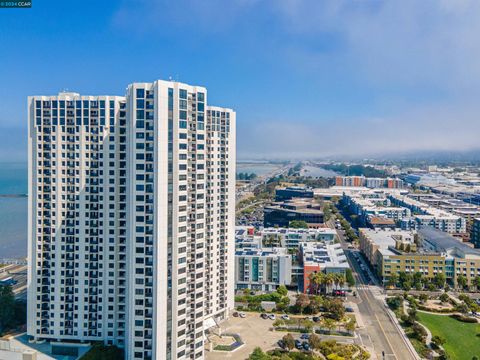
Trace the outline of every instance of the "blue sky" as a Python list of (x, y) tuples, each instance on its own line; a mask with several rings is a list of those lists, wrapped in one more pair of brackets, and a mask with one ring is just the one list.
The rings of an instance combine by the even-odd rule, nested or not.
[(76, 1), (34, 0), (32, 9), (0, 9), (0, 160), (24, 160), (26, 155), (26, 96), (40, 94), (55, 94), (64, 88), (84, 94), (122, 94), (130, 82), (173, 78), (184, 82), (207, 86), (210, 104), (233, 107), (237, 112), (238, 158), (314, 157), (387, 153), (402, 151), (441, 150), (468, 150), (478, 147), (480, 78), (480, 1), (404, 0), (344, 0), (276, 0)]

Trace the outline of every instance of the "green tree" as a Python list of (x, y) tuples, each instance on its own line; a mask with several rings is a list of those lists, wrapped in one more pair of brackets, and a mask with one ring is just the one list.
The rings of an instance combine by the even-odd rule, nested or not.
[(422, 288), (422, 273), (418, 272), (415, 272), (413, 275), (413, 285), (417, 290), (421, 290)]
[(457, 286), (462, 289), (465, 289), (467, 286), (468, 281), (466, 277), (463, 275), (459, 275), (457, 278)]
[(0, 336), (6, 330), (13, 325), (15, 317), (15, 300), (13, 292), (11, 286), (0, 286)]
[(475, 286), (476, 290), (480, 290), (480, 276), (476, 276), (473, 280), (473, 285)]
[(323, 207), (324, 219), (325, 222), (329, 221), (331, 217), (332, 214), (331, 209), (329, 204), (325, 204)]
[(327, 329), (330, 334), (334, 328), (335, 330), (336, 324), (335, 320), (328, 318), (323, 318), (322, 323), (323, 327)]
[(446, 341), (443, 337), (436, 335), (432, 337), (432, 343), (433, 343), (438, 346), (440, 346), (444, 345)]
[(437, 288), (442, 289), (445, 287), (446, 282), (446, 278), (445, 274), (441, 273), (437, 273), (434, 278), (434, 283), (436, 284)]
[(300, 309), (300, 313), (303, 313), (303, 310), (310, 304), (310, 300), (308, 296), (305, 294), (302, 293), (298, 294), (296, 301), (296, 306)]
[(442, 293), (439, 298), (439, 299), (442, 303), (446, 303), (449, 302), (450, 298), (448, 294), (446, 293)]
[(276, 291), (278, 291), (276, 292), (280, 294), (280, 295), (285, 296), (287, 295), (288, 291), (285, 285), (284, 286), (283, 284), (279, 286)]
[(351, 318), (350, 321), (345, 324), (345, 329), (349, 334), (353, 334), (353, 331), (354, 333), (356, 327), (356, 323), (354, 318)]
[(284, 335), (282, 339), (284, 341), (285, 345), (288, 350), (292, 350), (295, 346), (295, 340), (291, 333), (287, 333), (289, 334)]
[(337, 299), (336, 299), (332, 301), (330, 301), (327, 305), (327, 309), (326, 309), (332, 318), (338, 321), (342, 319), (344, 317), (345, 313), (345, 308), (342, 301)]
[(289, 228), (308, 228), (308, 223), (304, 221), (298, 220), (294, 220), (289, 222)]
[(248, 360), (270, 360), (271, 358), (270, 356), (264, 353), (260, 347), (256, 347), (249, 357)]
[(346, 281), (349, 287), (351, 287), (355, 286), (355, 280), (351, 269), (349, 267), (346, 271), (345, 275)]
[(321, 343), (321, 339), (318, 335), (314, 334), (311, 334), (309, 338), (309, 344), (311, 348), (317, 350), (315, 349), (320, 349)]
[(398, 275), (395, 273), (391, 273), (391, 274), (387, 282), (387, 286), (390, 287), (396, 287), (398, 282)]

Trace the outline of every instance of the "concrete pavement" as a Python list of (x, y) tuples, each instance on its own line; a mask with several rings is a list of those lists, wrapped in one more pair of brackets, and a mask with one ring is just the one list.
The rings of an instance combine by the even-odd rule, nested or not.
[[(372, 353), (372, 358), (383, 359), (412, 360), (416, 360), (418, 357), (407, 343), (403, 334), (390, 317), (384, 303), (383, 289), (377, 286), (369, 285), (360, 268), (360, 264), (352, 254), (358, 250), (348, 250), (347, 245), (342, 232), (338, 231), (340, 242), (346, 254), (357, 284), (356, 289), (358, 297), (351, 300), (357, 304), (364, 327), (358, 330), (361, 341)], [(364, 261), (359, 256), (359, 262)]]

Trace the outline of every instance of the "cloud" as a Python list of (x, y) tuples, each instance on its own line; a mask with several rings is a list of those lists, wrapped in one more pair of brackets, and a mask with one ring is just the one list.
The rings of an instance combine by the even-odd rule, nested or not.
[(404, 112), (393, 117), (380, 118), (346, 119), (313, 125), (309, 122), (293, 122), (289, 120), (275, 121), (262, 121), (247, 130), (241, 129), (238, 135), (239, 139), (238, 158), (287, 158), (292, 159), (305, 158), (321, 158), (341, 156), (387, 156), (406, 152), (443, 151), (460, 152), (479, 148), (478, 137), (480, 130), (480, 122), (478, 116), (478, 108), (465, 104), (460, 111), (456, 106), (423, 107)]
[[(237, 109), (239, 157), (283, 157), (351, 155), (431, 150), (466, 150), (479, 148), (480, 108), (480, 1), (476, 0), (242, 0), (124, 0), (110, 21), (119, 39), (132, 35), (132, 44), (147, 47), (152, 60), (158, 56), (175, 58), (172, 54), (182, 55), (184, 48), (194, 48), (183, 56), (191, 58), (192, 63), (207, 57), (217, 72), (225, 72), (223, 89), (210, 88), (212, 94), (220, 92), (234, 94), (226, 104)], [(324, 98), (338, 95), (338, 99), (327, 110)], [(159, 54), (150, 43), (170, 43)], [(208, 79), (221, 77), (210, 69), (200, 75)], [(8, 136), (4, 142), (3, 154), (19, 145), (8, 143)], [(124, 60), (126, 66), (133, 66), (130, 60)], [(10, 116), (3, 115), (3, 126)], [(361, 99), (368, 103), (364, 108)], [(227, 73), (239, 73), (237, 77)], [(238, 83), (228, 80), (237, 78)], [(144, 51), (137, 56), (146, 56)]]

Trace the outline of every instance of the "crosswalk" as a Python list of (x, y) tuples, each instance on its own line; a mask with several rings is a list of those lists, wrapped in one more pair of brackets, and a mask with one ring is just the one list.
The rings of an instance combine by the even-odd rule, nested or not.
[(369, 291), (375, 296), (379, 296), (383, 295), (382, 289), (376, 286), (364, 285), (359, 285), (355, 288), (359, 291)]

